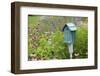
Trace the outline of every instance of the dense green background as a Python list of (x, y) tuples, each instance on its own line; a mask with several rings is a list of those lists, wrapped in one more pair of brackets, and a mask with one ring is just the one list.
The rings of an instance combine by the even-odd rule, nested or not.
[(31, 60), (40, 60), (57, 59), (69, 59), (69, 55), (67, 45), (68, 44), (64, 43), (64, 38), (63, 34), (62, 29), (65, 23), (70, 22), (72, 22), (76, 24), (77, 26), (76, 37), (74, 45), (74, 51), (73, 56), (74, 60), (76, 58), (87, 58), (88, 51), (87, 47), (88, 49), (87, 41), (88, 43), (87, 35), (88, 37), (87, 23), (88, 21), (86, 17), (72, 17), (50, 16), (34, 16), (30, 15), (29, 17), (28, 15), (28, 59)]

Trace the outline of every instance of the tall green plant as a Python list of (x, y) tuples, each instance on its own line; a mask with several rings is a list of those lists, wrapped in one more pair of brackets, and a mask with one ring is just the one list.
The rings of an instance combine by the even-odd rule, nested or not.
[(83, 26), (77, 28), (79, 29), (76, 31), (76, 37), (74, 45), (74, 58), (87, 58), (88, 48), (88, 29), (87, 31), (86, 27), (81, 27)]

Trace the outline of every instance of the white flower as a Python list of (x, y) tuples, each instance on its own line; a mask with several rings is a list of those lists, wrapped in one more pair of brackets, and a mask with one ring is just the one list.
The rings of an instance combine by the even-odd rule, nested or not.
[(51, 44), (52, 43), (51, 39), (48, 39), (48, 44)]
[(78, 56), (79, 56), (79, 53), (76, 53), (73, 55)]

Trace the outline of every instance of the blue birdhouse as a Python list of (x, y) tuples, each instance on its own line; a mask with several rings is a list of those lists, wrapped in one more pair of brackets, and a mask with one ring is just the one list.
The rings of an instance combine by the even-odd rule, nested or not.
[(62, 30), (64, 33), (64, 42), (70, 44), (74, 43), (75, 39), (75, 35), (77, 28), (75, 24), (71, 23), (66, 23), (63, 28)]

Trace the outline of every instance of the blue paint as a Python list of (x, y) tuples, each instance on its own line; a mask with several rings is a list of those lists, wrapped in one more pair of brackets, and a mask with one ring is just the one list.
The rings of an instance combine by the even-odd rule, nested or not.
[(65, 24), (65, 26), (63, 27), (64, 37), (64, 42), (68, 44), (73, 44), (75, 40), (75, 34), (77, 29), (75, 25), (76, 24), (70, 23), (69, 23)]

